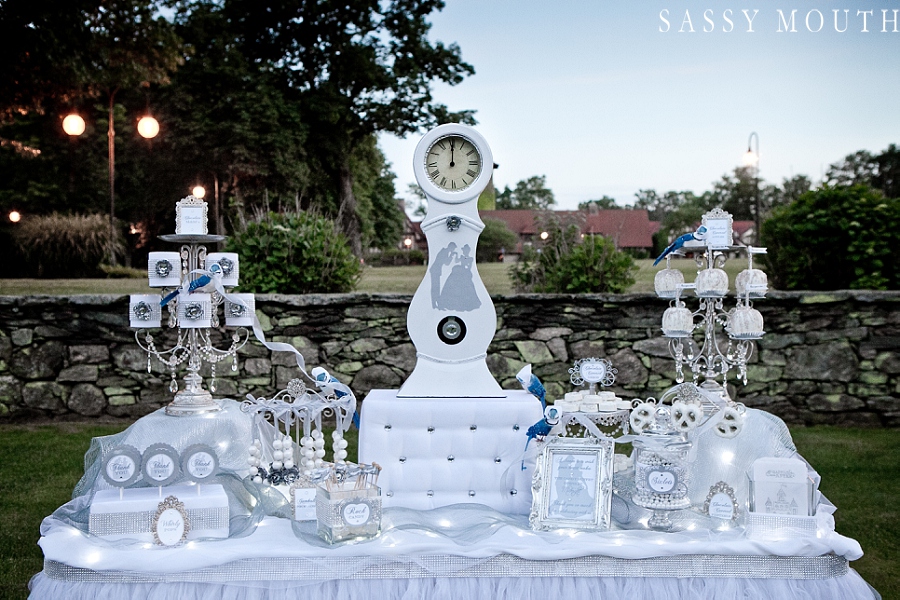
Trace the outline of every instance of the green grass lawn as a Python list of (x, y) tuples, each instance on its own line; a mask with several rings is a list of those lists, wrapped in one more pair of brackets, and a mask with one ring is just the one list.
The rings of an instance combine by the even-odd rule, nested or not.
[[(144, 279), (84, 279), (62, 280), (20, 279), (0, 280), (0, 295), (25, 295), (118, 294), (147, 293), (151, 291)], [(400, 293), (413, 294), (425, 276), (426, 270), (424, 266), (399, 266), (395, 267), (366, 267), (356, 291), (371, 293)], [(510, 263), (485, 263), (478, 265), (478, 270), (489, 293), (493, 295), (508, 295), (514, 293), (508, 273), (511, 267)], [(638, 270), (635, 275), (635, 283), (627, 292), (653, 292), (654, 275), (665, 265), (652, 266), (652, 259), (636, 260)], [(672, 267), (684, 271), (687, 281), (692, 281), (697, 269), (693, 260), (680, 259), (672, 261)], [(729, 260), (725, 267), (733, 284), (734, 277), (746, 267), (746, 259)]]
[[(895, 482), (900, 474), (896, 459), (900, 452), (900, 432), (893, 430), (840, 429), (831, 427), (796, 428), (791, 432), (800, 451), (823, 476), (822, 490), (839, 508), (835, 516), (839, 533), (858, 539), (867, 555), (851, 565), (887, 599), (900, 598), (900, 576), (896, 568), (900, 554), (897, 542), (900, 537), (900, 520), (896, 503), (897, 487)], [(112, 434), (124, 429), (126, 425), (64, 423), (47, 425), (0, 424), (0, 479), (3, 483), (0, 498), (0, 565), (0, 598), (26, 598), (29, 578), (42, 569), (42, 555), (38, 545), (40, 521), (58, 506), (69, 500), (74, 486), (83, 472), (83, 455), (88, 448), (92, 437)], [(355, 434), (349, 447), (351, 459), (355, 454)]]

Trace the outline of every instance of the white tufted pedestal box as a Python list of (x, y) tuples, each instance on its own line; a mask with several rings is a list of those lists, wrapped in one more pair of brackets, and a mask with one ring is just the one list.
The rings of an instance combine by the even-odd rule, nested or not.
[(384, 468), (379, 479), (384, 507), (402, 507), (424, 510), (460, 503), (479, 503), (509, 514), (527, 514), (531, 507), (531, 481), (535, 460), (526, 461), (526, 470), (520, 469), (529, 427), (542, 419), (543, 413), (540, 402), (525, 391), (505, 391), (505, 398), (397, 398), (397, 390), (372, 390), (362, 405), (359, 444), (359, 460), (363, 463), (377, 462)]

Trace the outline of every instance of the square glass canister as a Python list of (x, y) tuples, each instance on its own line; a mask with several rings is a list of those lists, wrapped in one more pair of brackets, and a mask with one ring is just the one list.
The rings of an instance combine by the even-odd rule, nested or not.
[(381, 488), (372, 484), (358, 489), (355, 482), (346, 482), (341, 484), (332, 485), (330, 489), (323, 485), (318, 486), (316, 497), (316, 514), (318, 525), (318, 535), (331, 544), (348, 540), (373, 538), (380, 533), (382, 510)]

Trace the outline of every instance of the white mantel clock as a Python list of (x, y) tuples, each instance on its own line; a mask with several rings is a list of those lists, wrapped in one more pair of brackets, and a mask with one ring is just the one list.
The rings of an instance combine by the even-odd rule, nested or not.
[(485, 139), (470, 126), (446, 123), (428, 132), (417, 145), (414, 155), (414, 170), (417, 181), (428, 199), (427, 213), (421, 227), (428, 241), (429, 259), (426, 275), (414, 296), (408, 312), (408, 331), (417, 351), (417, 365), (399, 392), (398, 397), (501, 397), (505, 394), (486, 367), (486, 352), (496, 330), (496, 311), (478, 272), (475, 257), (478, 238), (484, 227), (477, 210), (477, 199), (492, 178), (493, 155)]

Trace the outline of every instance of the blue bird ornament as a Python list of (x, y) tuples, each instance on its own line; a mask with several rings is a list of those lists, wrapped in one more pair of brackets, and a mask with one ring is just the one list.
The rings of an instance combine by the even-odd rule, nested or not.
[(679, 237), (668, 246), (656, 259), (652, 266), (655, 266), (668, 255), (682, 248), (684, 244), (690, 241), (703, 241), (706, 237), (707, 230), (706, 226), (701, 225), (695, 232), (685, 234)]
[[(551, 431), (553, 427), (559, 423), (561, 412), (559, 409), (553, 406), (548, 406), (544, 412), (544, 418), (528, 428), (526, 433), (527, 437), (525, 449), (526, 453), (531, 439), (538, 439), (543, 440)], [(522, 463), (522, 470), (525, 470), (524, 457)]]
[(517, 373), (516, 378), (522, 386), (524, 390), (535, 396), (542, 403), (542, 408), (546, 408), (546, 390), (541, 382), (531, 371), (531, 366), (529, 363)]
[(214, 263), (210, 266), (209, 271), (212, 275), (203, 274), (189, 283), (173, 291), (160, 301), (160, 306), (164, 307), (182, 293), (207, 292), (215, 291), (216, 287), (213, 277), (217, 277), (221, 276), (221, 268), (218, 263)]

